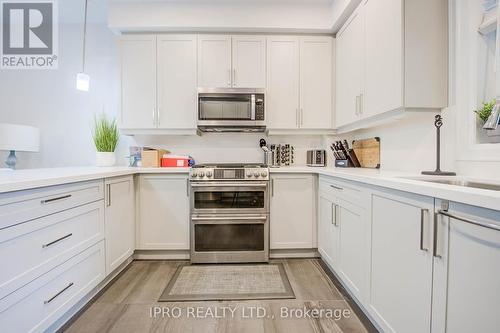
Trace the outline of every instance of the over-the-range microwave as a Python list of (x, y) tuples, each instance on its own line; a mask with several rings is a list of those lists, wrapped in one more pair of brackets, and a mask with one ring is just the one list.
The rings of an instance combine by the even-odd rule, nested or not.
[(227, 88), (221, 89), (200, 89), (198, 91), (198, 129), (204, 132), (262, 132), (266, 130), (265, 121), (265, 95), (263, 89), (231, 89)]

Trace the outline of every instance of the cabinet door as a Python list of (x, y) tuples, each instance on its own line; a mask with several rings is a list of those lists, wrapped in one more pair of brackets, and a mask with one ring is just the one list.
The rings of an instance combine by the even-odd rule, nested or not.
[[(402, 19), (402, 0), (367, 0), (364, 4), (365, 32), (365, 45), (364, 49), (365, 55), (365, 84), (362, 117), (371, 116), (399, 108), (403, 105), (402, 100), (403, 91), (402, 88), (402, 58), (403, 42), (402, 28), (403, 24)], [(389, 17), (392, 19), (380, 19), (383, 17)]]
[[(461, 219), (456, 219), (438, 215), (438, 238), (435, 261), (433, 308), (433, 332), (451, 332), (455, 333), (474, 332), (500, 332), (500, 318), (497, 313), (500, 308), (500, 212), (468, 206), (460, 204), (450, 203), (450, 213)], [(493, 226), (496, 230), (465, 222), (467, 221)]]
[(121, 37), (120, 44), (121, 102), (120, 127), (130, 129), (148, 129), (156, 127), (156, 35), (130, 35)]
[(189, 249), (189, 195), (188, 180), (187, 176), (157, 175), (152, 176), (140, 176), (139, 203), (138, 235), (137, 240), (139, 249), (183, 250)]
[(329, 128), (333, 128), (333, 110), (332, 106), (333, 98), (333, 76), (333, 60), (332, 56), (333, 52), (333, 38), (329, 37), (303, 37), (300, 41), (300, 127), (308, 129)]
[(197, 42), (196, 35), (158, 35), (157, 40), (157, 58), (158, 74), (157, 78), (158, 86), (158, 128), (187, 129), (196, 127), (197, 99)]
[(105, 185), (106, 190), (105, 221), (106, 257), (106, 275), (110, 274), (114, 270), (128, 258), (132, 255), (135, 249), (135, 200), (134, 181), (132, 176), (126, 177), (107, 179)]
[(243, 88), (265, 88), (266, 58), (266, 42), (265, 37), (251, 36), (232, 36), (232, 67), (233, 72), (232, 83), (232, 87)]
[(337, 269), (338, 259), (339, 227), (338, 222), (337, 205), (335, 201), (327, 194), (320, 192), (319, 197), (319, 206), (318, 229), (318, 250), (322, 258), (331, 268), (335, 270)]
[(270, 245), (271, 249), (287, 249), (314, 248), (316, 227), (315, 214), (315, 180), (313, 175), (276, 175), (271, 177), (271, 195), (270, 234)]
[(299, 97), (299, 39), (296, 37), (280, 36), (267, 37), (267, 73), (266, 114), (268, 127), (274, 129), (293, 129), (298, 127)]
[(198, 35), (198, 87), (220, 88), (232, 87), (231, 76), (231, 37), (224, 35)]
[(338, 200), (338, 204), (335, 211), (337, 215), (335, 218), (337, 224), (340, 228), (339, 253), (339, 263), (336, 271), (352, 293), (360, 300), (364, 300), (366, 295), (366, 277), (369, 271), (369, 250), (366, 244), (369, 244), (368, 225), (369, 221), (366, 215), (365, 209), (343, 200)]
[(433, 198), (422, 197), (413, 195), (389, 194), (384, 192), (374, 194), (372, 198), (372, 223), (371, 288), (368, 303), (369, 311), (386, 332), (395, 332), (422, 333), (430, 331), (431, 319), (432, 274), (433, 266), (431, 246), (431, 230), (433, 206)]
[(337, 35), (336, 42), (336, 94), (335, 123), (337, 127), (349, 124), (357, 120), (360, 107), (360, 96), (362, 92), (362, 87), (364, 71), (363, 66), (364, 65), (363, 54), (364, 25), (363, 20), (363, 8), (360, 6), (350, 19)]

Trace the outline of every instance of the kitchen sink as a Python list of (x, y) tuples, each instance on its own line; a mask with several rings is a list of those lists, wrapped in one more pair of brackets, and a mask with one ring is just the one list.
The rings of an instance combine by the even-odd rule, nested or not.
[(489, 183), (477, 181), (468, 180), (463, 178), (451, 177), (447, 177), (445, 178), (437, 176), (435, 177), (424, 176), (420, 177), (416, 176), (417, 177), (400, 177), (403, 179), (414, 180), (434, 183), (450, 185), (482, 189), (497, 191), (500, 191), (500, 183)]

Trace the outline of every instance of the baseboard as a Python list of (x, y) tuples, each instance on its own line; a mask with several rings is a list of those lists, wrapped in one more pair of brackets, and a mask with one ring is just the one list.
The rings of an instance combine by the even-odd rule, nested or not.
[(321, 257), (320, 264), (323, 269), (329, 276), (333, 283), (351, 306), (361, 321), (367, 326), (367, 330), (372, 333), (384, 332), (367, 310), (362, 304), (349, 290), (345, 284), (340, 278), (333, 268), (325, 261)]
[(270, 250), (270, 258), (275, 259), (299, 258), (319, 258), (320, 256), (317, 250), (317, 249), (279, 249), (274, 250)]
[(126, 259), (126, 260), (109, 275), (97, 286), (86, 295), (78, 302), (72, 307), (60, 318), (47, 329), (46, 332), (53, 332), (62, 333), (104, 292), (111, 283), (115, 281), (130, 265), (134, 260), (133, 255)]
[(133, 256), (135, 260), (190, 260), (190, 250), (136, 250)]
[[(136, 250), (133, 256), (135, 260), (190, 260), (190, 250)], [(320, 256), (317, 249), (282, 249), (278, 250), (270, 250), (270, 258), (275, 259), (298, 258), (319, 258)]]

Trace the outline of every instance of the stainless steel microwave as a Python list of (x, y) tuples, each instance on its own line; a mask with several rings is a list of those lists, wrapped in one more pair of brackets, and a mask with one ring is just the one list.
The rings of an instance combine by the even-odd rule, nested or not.
[(246, 90), (234, 89), (221, 89), (217, 90), (201, 89), (198, 92), (198, 127), (201, 131), (208, 132), (260, 132), (265, 131), (265, 95), (263, 90), (259, 89)]

